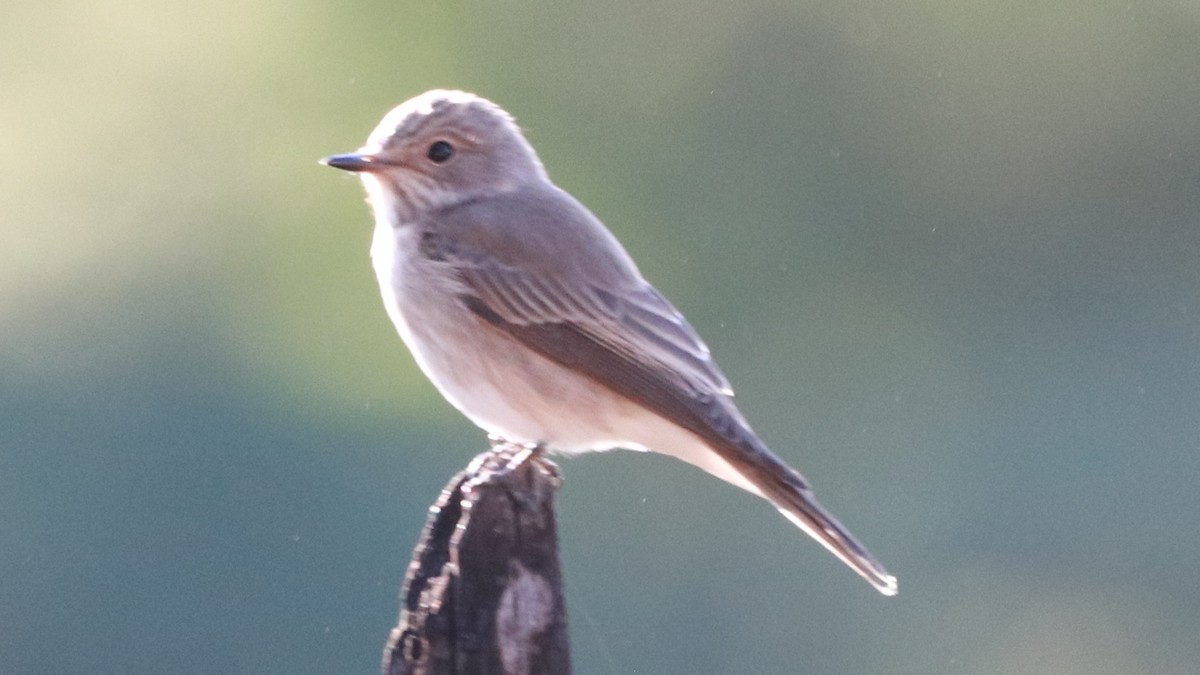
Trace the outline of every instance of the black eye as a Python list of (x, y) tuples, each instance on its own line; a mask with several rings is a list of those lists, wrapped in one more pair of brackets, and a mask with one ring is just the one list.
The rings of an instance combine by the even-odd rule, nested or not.
[(454, 153), (454, 149), (451, 144), (442, 140), (433, 142), (427, 151), (427, 157), (432, 161), (436, 163), (442, 163), (449, 159)]

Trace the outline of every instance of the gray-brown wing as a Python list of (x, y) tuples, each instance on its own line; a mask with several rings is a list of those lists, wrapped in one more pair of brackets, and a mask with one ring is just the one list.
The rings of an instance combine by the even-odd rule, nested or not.
[(697, 334), (665, 298), (638, 277), (623, 290), (610, 290), (589, 282), (567, 284), (554, 274), (534, 275), (458, 247), (453, 256), (444, 247), (437, 255), (455, 268), (463, 285), (462, 301), (478, 316), (538, 353), (579, 373), (696, 434), (795, 524), (803, 529), (887, 596), (896, 593), (896, 581), (846, 529), (815, 500), (804, 477), (773, 455), (756, 437), (733, 404), (728, 384)]
[(708, 348), (680, 313), (652, 287), (643, 281), (629, 289), (611, 290), (586, 283), (569, 285), (554, 277), (538, 277), (480, 256), (464, 255), (460, 248), (455, 257), (442, 260), (454, 266), (467, 291), (461, 299), (474, 313), (543, 356), (586, 375), (603, 386), (642, 405), (718, 446), (759, 447), (759, 443), (732, 402), (730, 384), (711, 358)]

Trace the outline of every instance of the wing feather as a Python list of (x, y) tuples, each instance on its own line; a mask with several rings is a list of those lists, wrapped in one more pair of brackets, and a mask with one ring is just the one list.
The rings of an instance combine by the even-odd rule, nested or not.
[[(671, 303), (643, 280), (618, 245), (585, 261), (552, 259), (551, 250), (527, 250), (547, 243), (497, 236), (496, 223), (481, 217), (451, 245), (444, 237), (422, 238), (422, 251), (430, 260), (449, 266), (460, 282), (460, 298), (466, 307), (487, 323), (545, 357), (587, 377), (698, 436), (743, 479), (785, 515), (888, 596), (897, 592), (895, 579), (815, 500), (805, 478), (769, 451), (750, 428), (733, 403), (729, 383), (714, 362), (704, 342)], [(471, 237), (485, 239), (491, 256), (470, 244)], [(530, 263), (529, 270), (507, 262), (518, 260)], [(591, 230), (592, 235), (607, 234), (602, 228)], [(497, 218), (507, 215), (497, 207)], [(575, 241), (571, 250), (581, 250)]]
[(585, 373), (597, 382), (671, 420), (707, 440), (721, 445), (758, 446), (757, 439), (731, 401), (732, 390), (698, 334), (666, 299), (645, 281), (622, 293), (590, 284), (568, 284), (557, 278), (538, 277), (479, 255), (456, 255), (442, 251), (441, 261), (452, 265), (464, 287), (463, 300), (467, 307), (485, 320), (551, 360)]

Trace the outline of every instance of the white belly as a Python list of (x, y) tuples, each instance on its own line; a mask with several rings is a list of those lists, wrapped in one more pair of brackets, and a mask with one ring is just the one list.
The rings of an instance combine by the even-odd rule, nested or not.
[(614, 425), (631, 404), (607, 390), (525, 348), (508, 335), (484, 322), (462, 304), (458, 282), (437, 262), (418, 257), (415, 227), (394, 228), (385, 222), (376, 225), (372, 249), (372, 258), (386, 310), (423, 372), (448, 401), (479, 426), (492, 433), (517, 442), (543, 442), (563, 451), (598, 449), (629, 444), (630, 439), (618, 439)]
[(458, 300), (462, 287), (441, 264), (418, 256), (415, 228), (377, 222), (371, 252), (385, 308), (422, 371), (450, 403), (485, 431), (514, 442), (546, 444), (552, 451), (569, 452), (618, 448), (655, 451), (677, 457), (758, 495), (758, 491), (696, 436), (588, 378), (544, 358), (476, 316)]

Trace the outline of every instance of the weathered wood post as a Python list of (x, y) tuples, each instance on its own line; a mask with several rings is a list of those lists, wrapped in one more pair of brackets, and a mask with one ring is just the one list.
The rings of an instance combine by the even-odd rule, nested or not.
[(557, 675), (570, 673), (569, 642), (556, 534), (555, 497), (560, 481), (557, 467), (532, 448), (500, 443), (491, 450), (476, 457), (464, 471), (453, 477), (433, 506), (409, 567), (401, 597), (402, 606), (398, 626), (391, 632), (384, 651), (383, 672), (387, 675)]

